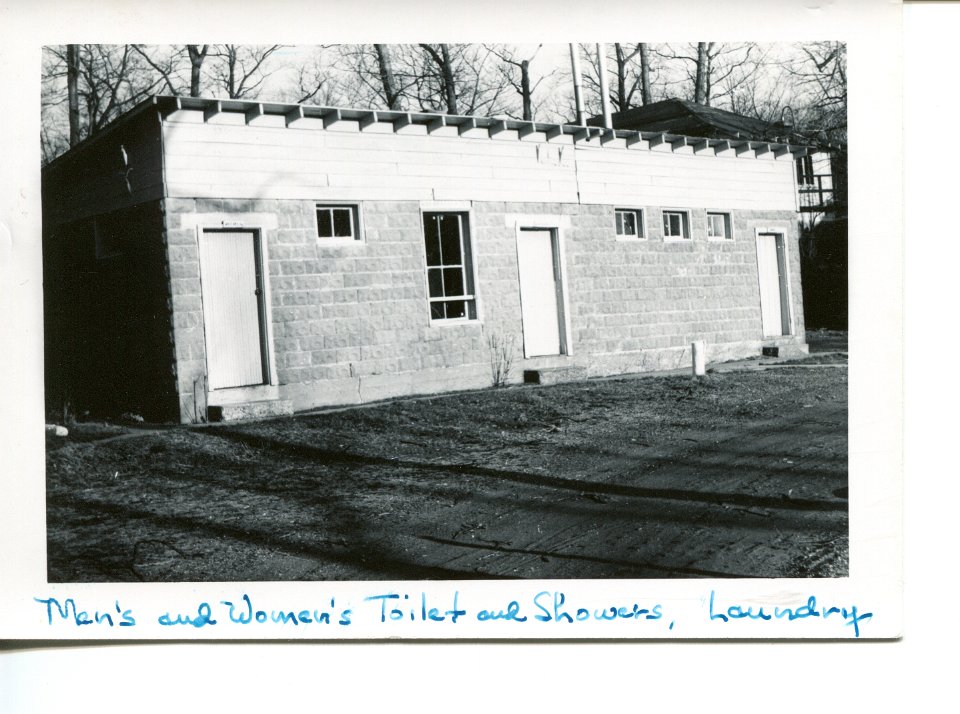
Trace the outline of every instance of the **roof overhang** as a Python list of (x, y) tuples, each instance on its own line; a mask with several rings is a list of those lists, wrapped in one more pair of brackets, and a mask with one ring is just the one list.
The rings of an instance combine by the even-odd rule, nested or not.
[(789, 154), (797, 158), (816, 151), (816, 147), (786, 143), (708, 138), (661, 132), (610, 129), (601, 127), (526, 121), (497, 117), (466, 116), (435, 113), (343, 108), (290, 103), (267, 102), (233, 99), (155, 95), (148, 98), (125, 113), (102, 131), (85, 139), (49, 164), (47, 169), (76, 156), (90, 146), (147, 112), (156, 111), (162, 122), (181, 110), (202, 111), (205, 123), (220, 114), (242, 114), (247, 125), (262, 116), (281, 116), (287, 128), (307, 118), (321, 120), (324, 129), (343, 121), (357, 122), (361, 133), (374, 125), (388, 125), (396, 132), (408, 126), (424, 126), (429, 135), (444, 127), (456, 127), (459, 137), (473, 130), (484, 130), (491, 137), (508, 130), (515, 131), (519, 140), (535, 132), (543, 133), (548, 142), (567, 136), (572, 137), (574, 144), (587, 143), (602, 147), (608, 145), (616, 139), (622, 139), (628, 148), (645, 142), (648, 149), (667, 143), (674, 152), (689, 145), (698, 154), (711, 150), (718, 153), (733, 149), (735, 157), (752, 150), (756, 156), (769, 152), (778, 157)]

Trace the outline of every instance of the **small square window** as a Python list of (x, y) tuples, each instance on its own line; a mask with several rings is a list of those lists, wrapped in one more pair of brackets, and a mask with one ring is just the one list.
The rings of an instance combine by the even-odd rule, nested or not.
[(636, 238), (640, 239), (644, 238), (643, 214), (641, 209), (615, 209), (616, 225), (616, 236), (623, 237)]
[(731, 221), (729, 213), (719, 213), (707, 212), (707, 232), (708, 238), (718, 240), (728, 240), (732, 239)]
[(689, 218), (687, 212), (683, 211), (663, 211), (663, 233), (665, 239), (670, 239), (681, 240), (690, 238), (689, 223)]
[(359, 211), (357, 205), (317, 205), (316, 209), (317, 221), (317, 234), (319, 239), (358, 240), (360, 236), (359, 223)]

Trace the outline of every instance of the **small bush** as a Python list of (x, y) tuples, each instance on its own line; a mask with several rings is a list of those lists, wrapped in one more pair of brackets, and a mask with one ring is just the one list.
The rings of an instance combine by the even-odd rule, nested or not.
[(512, 368), (515, 348), (515, 336), (505, 337), (497, 332), (490, 332), (487, 339), (490, 355), (493, 386), (498, 387), (503, 386), (508, 383), (509, 376)]

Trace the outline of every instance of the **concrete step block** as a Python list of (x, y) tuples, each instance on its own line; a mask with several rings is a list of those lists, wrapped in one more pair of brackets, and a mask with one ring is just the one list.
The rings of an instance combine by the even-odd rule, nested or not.
[(221, 422), (251, 420), (290, 415), (294, 413), (292, 400), (280, 399), (244, 402), (234, 404), (212, 405), (208, 407), (208, 418), (210, 422)]
[(558, 367), (550, 368), (532, 369), (524, 370), (523, 377), (523, 383), (547, 385), (580, 380), (587, 379), (589, 375), (585, 367)]

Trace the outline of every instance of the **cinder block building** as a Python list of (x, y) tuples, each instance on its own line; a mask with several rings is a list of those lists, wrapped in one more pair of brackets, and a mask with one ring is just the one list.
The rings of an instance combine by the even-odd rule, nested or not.
[[(826, 136), (817, 131), (804, 134), (796, 127), (781, 120), (767, 121), (688, 101), (673, 98), (611, 114), (612, 128), (690, 135), (709, 138), (783, 142), (805, 145), (807, 150), (795, 156), (805, 316), (808, 326), (847, 329), (848, 264), (847, 257), (848, 210), (847, 145), (827, 143)], [(587, 123), (596, 126), (603, 126), (603, 117), (592, 117)]]
[(43, 171), (44, 242), (48, 394), (77, 408), (103, 412), (135, 411), (149, 419), (191, 422), (265, 415), (407, 395), (490, 386), (509, 362), (508, 380), (576, 378), (688, 366), (691, 341), (704, 340), (711, 361), (745, 357), (775, 346), (783, 353), (806, 351), (799, 270), (796, 159), (808, 150), (792, 144), (443, 115), (160, 96), (148, 100), (50, 164)]

